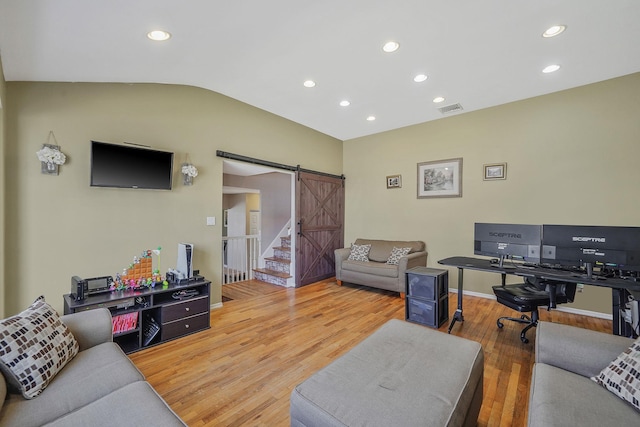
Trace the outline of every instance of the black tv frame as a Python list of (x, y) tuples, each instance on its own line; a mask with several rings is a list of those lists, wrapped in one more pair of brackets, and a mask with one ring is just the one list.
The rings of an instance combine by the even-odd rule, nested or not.
[(142, 189), (163, 190), (172, 190), (174, 153), (130, 144), (117, 144), (95, 141), (91, 141), (90, 186), (95, 187)]

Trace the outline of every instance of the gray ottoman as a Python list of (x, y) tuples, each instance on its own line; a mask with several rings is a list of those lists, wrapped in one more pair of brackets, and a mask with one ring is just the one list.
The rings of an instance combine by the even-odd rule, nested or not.
[(292, 390), (290, 412), (292, 426), (475, 426), (482, 401), (484, 360), (482, 348), (479, 343), (399, 320), (391, 320), (347, 353), (316, 373)]

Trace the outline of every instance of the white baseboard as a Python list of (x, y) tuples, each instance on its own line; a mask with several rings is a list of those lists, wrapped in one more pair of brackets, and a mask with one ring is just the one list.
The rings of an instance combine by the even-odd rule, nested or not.
[[(587, 316), (609, 320), (613, 320), (613, 315), (611, 314), (603, 313), (587, 310), (578, 309), (561, 305), (558, 305), (556, 309), (558, 311)], [(463, 295), (467, 295), (477, 297), (488, 299), (496, 300), (495, 295), (463, 290)], [(449, 292), (458, 293), (458, 288), (449, 288)]]
[(210, 310), (218, 309), (223, 307), (223, 303), (221, 302), (213, 304), (210, 305)]

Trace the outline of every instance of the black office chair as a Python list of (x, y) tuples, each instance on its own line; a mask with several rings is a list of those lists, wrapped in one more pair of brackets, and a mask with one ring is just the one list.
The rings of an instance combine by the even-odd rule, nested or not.
[(523, 314), (520, 318), (506, 317), (502, 317), (497, 320), (497, 326), (500, 328), (504, 327), (503, 320), (509, 320), (528, 325), (521, 331), (520, 338), (523, 343), (529, 342), (525, 335), (528, 330), (536, 326), (539, 318), (538, 306), (547, 306), (547, 309), (556, 308), (556, 304), (562, 304), (574, 301), (576, 290), (576, 284), (551, 281), (543, 281), (531, 278), (525, 278), (524, 283), (492, 286), (493, 290), (498, 302), (519, 312), (531, 312), (531, 316)]

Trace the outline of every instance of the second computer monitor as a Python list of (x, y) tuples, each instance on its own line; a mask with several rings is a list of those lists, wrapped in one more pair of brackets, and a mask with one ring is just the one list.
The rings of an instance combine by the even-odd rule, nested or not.
[(588, 269), (596, 265), (617, 269), (638, 271), (640, 267), (640, 227), (606, 226), (551, 225), (550, 225), (543, 225), (542, 248), (542, 263), (569, 265), (584, 267)]
[(518, 224), (482, 223), (475, 223), (474, 236), (474, 254), (496, 257), (501, 260), (510, 259), (536, 263), (540, 263), (541, 235), (542, 226), (538, 225)]

